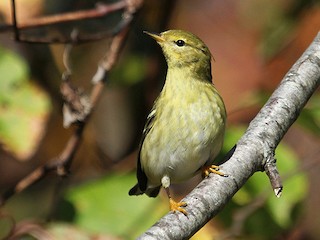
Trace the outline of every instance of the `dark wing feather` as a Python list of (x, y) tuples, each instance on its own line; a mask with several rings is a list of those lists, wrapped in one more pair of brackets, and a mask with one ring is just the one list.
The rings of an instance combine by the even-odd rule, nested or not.
[[(156, 115), (156, 111), (157, 110), (153, 109), (152, 110), (148, 116), (147, 119), (143, 132), (141, 141), (139, 149), (137, 164), (137, 174), (138, 184), (132, 188), (129, 192), (130, 195), (138, 195), (146, 192), (147, 188), (147, 181), (148, 181), (147, 177), (142, 168), (141, 163), (140, 155), (141, 153), (141, 149), (144, 141), (147, 135), (150, 131), (152, 128), (154, 124), (154, 120)], [(150, 194), (153, 195), (158, 195), (156, 194)], [(158, 192), (160, 191), (156, 191), (154, 192)]]

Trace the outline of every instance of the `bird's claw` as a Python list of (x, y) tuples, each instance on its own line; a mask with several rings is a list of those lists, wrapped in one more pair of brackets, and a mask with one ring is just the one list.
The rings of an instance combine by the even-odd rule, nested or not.
[(186, 207), (187, 205), (187, 203), (185, 202), (176, 202), (172, 199), (170, 197), (170, 209), (174, 214), (177, 210), (178, 211), (182, 213), (186, 216), (187, 215), (187, 211), (182, 207)]
[(208, 177), (210, 173), (218, 174), (219, 175), (224, 177), (228, 177), (228, 175), (224, 173), (219, 171), (219, 166), (214, 165), (211, 165), (203, 167), (202, 174), (204, 177)]

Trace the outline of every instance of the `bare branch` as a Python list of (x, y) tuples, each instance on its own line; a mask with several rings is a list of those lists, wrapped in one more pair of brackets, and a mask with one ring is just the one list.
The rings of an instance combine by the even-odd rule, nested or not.
[(49, 240), (53, 240), (54, 238), (52, 234), (51, 234), (38, 223), (35, 222), (30, 220), (25, 220), (16, 224), (12, 230), (11, 234), (5, 239), (10, 240), (21, 239), (25, 236), (28, 235), (32, 236), (36, 239)]
[[(4, 204), (6, 200), (16, 193), (20, 192), (46, 176), (48, 172), (56, 171), (57, 175), (62, 176), (67, 175), (75, 153), (79, 147), (84, 129), (92, 113), (92, 112), (100, 97), (104, 88), (104, 81), (99, 81), (93, 85), (90, 97), (90, 105), (89, 112), (85, 114), (83, 119), (78, 119), (78, 122), (73, 133), (59, 156), (50, 160), (45, 164), (37, 168), (28, 175), (22, 179), (13, 187), (4, 192), (0, 198), (0, 206)], [(142, 0), (126, 0), (127, 7), (126, 9), (126, 13), (123, 18), (125, 23), (117, 34), (112, 40), (109, 54), (105, 56), (102, 62), (110, 63), (108, 68), (104, 68), (105, 74), (112, 68), (121, 50), (121, 47), (128, 33), (129, 25), (133, 19), (133, 15), (142, 5)], [(65, 99), (72, 108), (80, 111), (86, 109), (81, 101), (81, 97), (78, 96), (79, 92), (68, 83), (69, 76), (63, 75), (61, 90), (62, 94), (65, 98)], [(69, 62), (67, 64), (67, 75), (72, 72)]]
[[(209, 178), (204, 179), (191, 193), (182, 200), (188, 203), (186, 209), (189, 215), (185, 216), (179, 213), (174, 214), (170, 213), (165, 216), (156, 223), (138, 239), (188, 239), (213, 217), (218, 214), (231, 198), (256, 171), (269, 169), (268, 164), (272, 162), (274, 151), (286, 132), (296, 119), (304, 106), (313, 93), (320, 84), (320, 32), (307, 50), (293, 66), (284, 78), (269, 100), (250, 124), (246, 132), (234, 148), (232, 156), (225, 163), (221, 165), (221, 170), (230, 176), (226, 178), (211, 174)], [(279, 181), (276, 179), (273, 187), (279, 187)], [(275, 172), (271, 170), (272, 173), (278, 178)]]
[(65, 13), (47, 16), (35, 18), (29, 20), (21, 23), (17, 23), (15, 3), (15, 0), (12, 0), (12, 7), (13, 25), (8, 25), (0, 27), (2, 30), (6, 30), (11, 29), (16, 27), (18, 30), (22, 30), (30, 28), (34, 28), (44, 26), (50, 25), (51, 24), (64, 23), (72, 21), (82, 20), (102, 17), (107, 15), (113, 12), (121, 10), (127, 8), (128, 4), (126, 0), (124, 0), (109, 4), (100, 3), (96, 5), (96, 8), (87, 10), (83, 10)]
[(278, 171), (276, 165), (276, 160), (273, 156), (272, 158), (267, 158), (266, 163), (264, 167), (266, 173), (269, 178), (271, 185), (274, 191), (275, 196), (279, 198), (281, 196), (283, 188), (281, 179)]
[(47, 27), (54, 24), (58, 24), (72, 22), (80, 20), (93, 19), (104, 17), (112, 13), (122, 10), (123, 12), (122, 20), (111, 30), (83, 35), (79, 35), (77, 39), (77, 43), (82, 43), (99, 40), (103, 38), (115, 36), (131, 23), (132, 19), (138, 8), (142, 7), (142, 0), (120, 0), (111, 4), (98, 3), (95, 8), (52, 15), (30, 19), (20, 23), (17, 18), (15, 0), (11, 0), (12, 21), (12, 25), (0, 25), (0, 32), (13, 30), (16, 41), (32, 43), (76, 43), (71, 39), (64, 36), (53, 36), (46, 38), (45, 36), (41, 36), (34, 37), (21, 35), (21, 31), (33, 28)]
[[(63, 62), (65, 67), (65, 71), (62, 75), (62, 81), (60, 86), (60, 90), (62, 97), (64, 101), (63, 108), (63, 126), (67, 129), (72, 123), (83, 122), (87, 118), (91, 111), (91, 105), (87, 96), (78, 88), (73, 86), (71, 82), (71, 76), (73, 72), (70, 59), (71, 51), (74, 45), (70, 43), (67, 43), (63, 55)], [(78, 32), (76, 29), (72, 31), (71, 36), (72, 41), (76, 43), (77, 41)]]
[[(240, 237), (243, 233), (246, 220), (256, 211), (264, 206), (266, 202), (270, 195), (270, 191), (266, 187), (266, 189), (244, 206), (236, 210), (232, 215), (232, 224), (228, 230), (219, 237), (220, 240), (229, 239), (233, 239), (236, 237)], [(317, 158), (319, 155), (320, 151), (319, 150), (310, 153), (306, 156), (302, 157), (302, 162), (301, 166), (297, 169), (290, 171), (283, 176), (284, 182), (290, 179), (300, 173), (304, 171), (308, 171), (315, 168), (319, 168), (320, 163)]]

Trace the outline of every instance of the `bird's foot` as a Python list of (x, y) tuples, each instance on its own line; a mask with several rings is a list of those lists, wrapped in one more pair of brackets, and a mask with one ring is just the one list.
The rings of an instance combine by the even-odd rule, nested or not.
[(210, 173), (211, 173), (217, 174), (224, 177), (228, 177), (228, 175), (223, 173), (224, 172), (220, 172), (219, 170), (219, 166), (214, 165), (210, 165), (208, 166), (204, 166), (202, 169), (202, 173), (203, 177), (208, 177)]
[(185, 202), (176, 202), (172, 199), (171, 198), (169, 199), (170, 203), (170, 209), (174, 214), (177, 210), (178, 211), (182, 213), (186, 216), (187, 215), (187, 211), (182, 207), (186, 207), (187, 205), (187, 203)]

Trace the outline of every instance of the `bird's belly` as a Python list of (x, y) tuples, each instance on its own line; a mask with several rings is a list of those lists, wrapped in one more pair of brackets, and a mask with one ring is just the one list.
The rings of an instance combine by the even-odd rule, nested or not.
[(223, 125), (224, 121), (221, 116), (217, 105), (209, 101), (207, 105), (202, 102), (197, 102), (187, 106), (189, 109), (176, 109), (168, 107), (163, 111), (158, 120), (146, 137), (142, 146), (141, 153), (141, 161), (142, 167), (148, 178), (150, 185), (159, 185), (163, 176), (167, 175), (173, 183), (180, 182), (192, 177), (209, 159), (213, 159), (218, 153), (222, 145), (224, 130), (224, 125), (222, 128), (216, 127)]

